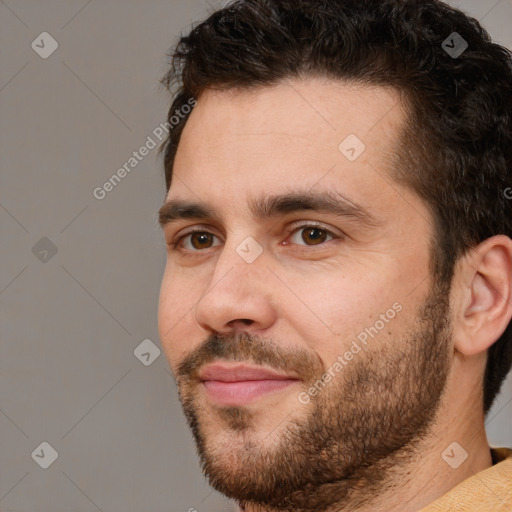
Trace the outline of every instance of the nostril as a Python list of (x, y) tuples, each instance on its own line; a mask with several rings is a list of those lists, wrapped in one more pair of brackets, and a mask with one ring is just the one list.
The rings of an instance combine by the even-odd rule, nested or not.
[(235, 325), (239, 323), (242, 324), (245, 326), (249, 326), (253, 324), (254, 322), (254, 320), (248, 319), (237, 319), (229, 322), (229, 325), (232, 327), (237, 326)]

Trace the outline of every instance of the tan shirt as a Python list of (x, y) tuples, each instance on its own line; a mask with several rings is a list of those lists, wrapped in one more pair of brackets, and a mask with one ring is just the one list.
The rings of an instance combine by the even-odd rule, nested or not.
[(493, 466), (473, 475), (456, 486), (428, 506), (424, 508), (419, 512), (512, 512), (512, 449), (506, 448), (490, 448)]

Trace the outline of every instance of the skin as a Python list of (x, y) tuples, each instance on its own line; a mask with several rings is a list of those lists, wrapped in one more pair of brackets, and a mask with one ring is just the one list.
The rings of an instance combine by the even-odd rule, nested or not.
[[(487, 349), (503, 332), (511, 318), (512, 240), (500, 235), (482, 243), (458, 262), (451, 290), (438, 288), (429, 270), (432, 217), (419, 197), (393, 180), (388, 162), (406, 114), (396, 90), (308, 78), (248, 91), (203, 92), (185, 127), (176, 157), (172, 182), (167, 199), (197, 203), (212, 210), (216, 216), (176, 219), (163, 225), (168, 252), (159, 303), (159, 331), (162, 345), (175, 378), (184, 410), (197, 442), (203, 468), (214, 488), (239, 501), (250, 511), (299, 510), (418, 511), (462, 481), (492, 464), (484, 427), (481, 389)], [(266, 395), (243, 407), (220, 407), (210, 402), (196, 373), (204, 364), (220, 360), (232, 364), (236, 360), (294, 374), (300, 380), (287, 388)], [(266, 219), (255, 215), (251, 205), (266, 198), (300, 192), (305, 194), (335, 192), (364, 207), (373, 220), (371, 224), (353, 217), (312, 210), (282, 212)], [(371, 326), (396, 303), (402, 308), (308, 404), (298, 398), (344, 354), (358, 334)], [(352, 163), (337, 148), (349, 134), (354, 134), (366, 144), (366, 150)], [(440, 455), (455, 441), (469, 456), (456, 470), (449, 466)], [(251, 236), (263, 250), (252, 263), (247, 263), (236, 249)], [(193, 228), (206, 235), (188, 236)]]

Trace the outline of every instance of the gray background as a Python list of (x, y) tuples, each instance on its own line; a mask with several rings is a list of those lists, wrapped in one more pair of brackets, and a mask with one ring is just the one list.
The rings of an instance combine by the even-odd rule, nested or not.
[[(162, 166), (154, 148), (103, 200), (95, 199), (92, 190), (103, 185), (145, 142), (165, 117), (170, 97), (157, 84), (166, 69), (165, 51), (196, 21), (224, 2), (205, 1), (79, 0), (7, 0), (0, 2), (0, 222), (3, 258), (0, 267), (1, 338), (0, 369), (0, 511), (5, 512), (136, 512), (190, 511), (212, 512), (233, 510), (233, 504), (209, 488), (200, 472), (192, 439), (185, 422), (163, 351), (158, 357), (157, 306), (160, 281), (165, 263), (165, 248), (155, 214), (165, 195)], [(497, 41), (512, 48), (512, 1), (460, 1), (452, 3), (481, 20)], [(510, 375), (503, 392), (487, 419), (487, 431), (491, 445), (512, 445), (512, 379)], [(43, 32), (48, 32), (60, 45), (50, 57), (43, 59), (30, 45)], [(49, 442), (59, 457), (45, 470), (39, 465), (51, 452), (42, 442)], [(153, 340), (142, 346), (147, 367), (134, 353), (143, 340)]]

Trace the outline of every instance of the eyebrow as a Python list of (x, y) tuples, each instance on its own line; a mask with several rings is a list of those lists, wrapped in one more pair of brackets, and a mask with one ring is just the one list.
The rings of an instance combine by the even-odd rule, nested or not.
[[(249, 201), (249, 207), (252, 214), (257, 220), (265, 220), (292, 213), (304, 211), (312, 211), (330, 214), (351, 219), (369, 227), (374, 227), (380, 224), (377, 218), (361, 205), (338, 192), (315, 192), (305, 191), (303, 192), (294, 192), (281, 195), (272, 195)], [(203, 203), (186, 201), (178, 199), (166, 201), (158, 212), (159, 224), (163, 228), (170, 223), (180, 220), (203, 220), (220, 221), (220, 215), (212, 208)]]

